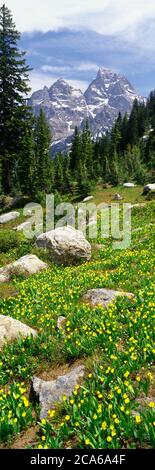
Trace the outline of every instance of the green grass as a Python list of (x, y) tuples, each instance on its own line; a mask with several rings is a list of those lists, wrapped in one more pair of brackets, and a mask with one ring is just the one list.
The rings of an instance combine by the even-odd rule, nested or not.
[(143, 194), (143, 186), (138, 185), (133, 188), (124, 188), (123, 186), (119, 186), (105, 189), (100, 184), (95, 190), (92, 194), (94, 196), (94, 200), (92, 201), (96, 204), (104, 203), (108, 203), (115, 202), (113, 198), (116, 193), (120, 194), (123, 198), (124, 199), (120, 202), (123, 203), (132, 203), (130, 204), (142, 203), (146, 202)]
[[(18, 292), (18, 296), (0, 300), (0, 310), (2, 314), (9, 315), (26, 323), (38, 331), (38, 338), (22, 340), (6, 345), (1, 352), (0, 367), (0, 400), (1, 404), (0, 419), (0, 430), (1, 442), (11, 448), (12, 439), (28, 427), (39, 422), (39, 431), (35, 437), (36, 448), (63, 448), (67, 447), (84, 448), (126, 448), (154, 447), (155, 443), (154, 354), (154, 320), (155, 300), (154, 277), (155, 254), (154, 245), (155, 239), (153, 223), (155, 212), (155, 202), (150, 202), (143, 208), (134, 208), (132, 212), (132, 244), (127, 250), (112, 250), (112, 240), (97, 240), (104, 246), (93, 257), (90, 262), (74, 267), (57, 267), (53, 264), (48, 270), (26, 280), (14, 280), (13, 286)], [(39, 411), (28, 400), (31, 376), (41, 374), (58, 368), (63, 364), (74, 364), (78, 360), (86, 365), (86, 377), (81, 387), (75, 389), (69, 401), (64, 398), (63, 404), (55, 408), (54, 413), (50, 413), (47, 420), (39, 421)], [(82, 296), (88, 289), (101, 287), (112, 288), (119, 290), (133, 292), (136, 300), (120, 298), (106, 310), (99, 306), (93, 308), (83, 303)], [(64, 315), (67, 320), (64, 330), (57, 332), (56, 327), (58, 315)], [(150, 397), (151, 406), (147, 405), (141, 409), (136, 401), (137, 397)], [(141, 189), (136, 187), (131, 203), (140, 202)], [(97, 193), (95, 202), (100, 199), (101, 194)], [(133, 230), (140, 228), (140, 233)]]

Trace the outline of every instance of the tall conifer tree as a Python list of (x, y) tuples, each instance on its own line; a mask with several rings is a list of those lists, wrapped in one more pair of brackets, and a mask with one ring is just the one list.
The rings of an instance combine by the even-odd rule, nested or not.
[(4, 191), (9, 193), (11, 189), (11, 181), (13, 169), (17, 156), (21, 150), (21, 146), (25, 129), (25, 124), (29, 117), (29, 110), (26, 104), (26, 96), (29, 91), (28, 80), (28, 73), (30, 69), (26, 64), (25, 57), (25, 52), (21, 52), (18, 46), (18, 42), (20, 38), (20, 34), (16, 29), (10, 10), (4, 4), (0, 9), (0, 148), (2, 171), (2, 182)]
[(51, 190), (52, 178), (52, 161), (50, 153), (51, 137), (51, 133), (44, 113), (41, 108), (40, 114), (36, 120), (35, 131), (34, 129), (35, 149), (35, 186), (37, 190), (47, 192)]

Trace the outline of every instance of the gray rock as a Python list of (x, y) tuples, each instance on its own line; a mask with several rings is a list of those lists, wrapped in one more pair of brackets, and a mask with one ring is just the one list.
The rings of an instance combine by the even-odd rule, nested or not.
[(37, 256), (29, 254), (22, 257), (18, 260), (9, 264), (2, 268), (0, 268), (0, 283), (9, 281), (12, 275), (16, 275), (23, 274), (27, 276), (28, 275), (35, 274), (40, 271), (44, 269), (47, 269), (48, 265), (39, 259)]
[(148, 184), (144, 186), (143, 193), (144, 194), (148, 194), (151, 190), (151, 192), (155, 192), (155, 183), (151, 183), (153, 184)]
[(134, 183), (126, 182), (128, 183), (124, 183), (123, 186), (126, 188), (131, 188), (135, 187), (135, 184)]
[(37, 238), (36, 243), (39, 248), (48, 249), (52, 260), (58, 264), (62, 264), (66, 265), (71, 264), (76, 264), (78, 260), (84, 260), (82, 261), (90, 260), (91, 256), (91, 246), (84, 236), (82, 232), (74, 229), (69, 226), (67, 227), (60, 227), (53, 230), (45, 233), (41, 235)]
[(41, 406), (40, 418), (46, 418), (48, 414), (48, 411), (52, 409), (56, 404), (61, 403), (64, 395), (67, 397), (71, 396), (72, 393), (75, 387), (78, 383), (80, 379), (84, 377), (84, 367), (85, 366), (81, 365), (71, 370), (72, 371), (62, 376), (60, 376), (55, 380), (49, 381), (45, 381), (37, 377), (33, 377), (31, 385), (30, 399), (38, 401)]
[(83, 300), (93, 305), (94, 306), (101, 305), (106, 308), (107, 308), (110, 303), (115, 300), (117, 296), (124, 296), (129, 298), (130, 299), (134, 298), (134, 295), (131, 293), (120, 291), (116, 291), (111, 289), (97, 288), (99, 289), (94, 289), (88, 290), (86, 294), (83, 296)]
[(123, 198), (120, 194), (116, 193), (113, 198), (114, 200), (118, 200), (118, 201), (123, 199)]
[(88, 202), (92, 200), (93, 198), (94, 200), (94, 196), (90, 196), (86, 197), (83, 201), (84, 202)]
[(37, 333), (36, 331), (23, 323), (8, 316), (0, 315), (0, 349), (5, 343), (6, 342), (11, 342), (21, 337), (25, 338), (32, 335), (34, 337), (36, 337)]
[(20, 214), (18, 213), (20, 212), (14, 211), (7, 213), (0, 216), (0, 224), (4, 224), (16, 219), (17, 218), (18, 218)]
[(31, 221), (25, 221), (25, 222), (14, 228), (14, 230), (18, 231), (22, 231), (29, 228), (30, 227), (31, 229)]

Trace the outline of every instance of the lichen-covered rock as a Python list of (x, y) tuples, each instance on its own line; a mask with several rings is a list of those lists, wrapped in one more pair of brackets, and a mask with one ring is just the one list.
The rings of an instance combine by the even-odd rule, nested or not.
[(116, 291), (111, 289), (97, 288), (99, 289), (94, 289), (88, 290), (86, 294), (83, 296), (83, 300), (89, 303), (94, 306), (101, 305), (106, 308), (107, 308), (109, 304), (113, 301), (119, 296), (124, 296), (130, 298), (128, 299), (133, 299), (134, 297), (135, 296), (131, 293), (120, 291)]
[(40, 417), (41, 419), (47, 417), (49, 411), (54, 407), (56, 403), (61, 403), (63, 396), (69, 397), (72, 393), (75, 387), (78, 383), (80, 379), (84, 377), (84, 367), (85, 366), (81, 365), (71, 370), (68, 374), (60, 376), (55, 380), (49, 381), (45, 381), (37, 377), (33, 377), (31, 385), (30, 399), (38, 401), (41, 406), (41, 410)]
[(0, 282), (5, 282), (9, 281), (12, 275), (17, 275), (23, 274), (27, 276), (33, 274), (35, 274), (40, 271), (44, 269), (47, 269), (47, 264), (40, 260), (37, 256), (29, 254), (22, 257), (18, 260), (9, 264), (2, 268), (0, 268)]
[(5, 343), (6, 342), (11, 342), (21, 337), (25, 338), (32, 335), (34, 338), (37, 334), (37, 332), (33, 329), (21, 322), (8, 316), (0, 315), (0, 349)]
[(41, 235), (37, 238), (36, 243), (39, 248), (48, 249), (52, 260), (58, 264), (62, 264), (66, 265), (71, 264), (76, 264), (78, 260), (84, 260), (82, 261), (90, 260), (91, 256), (91, 246), (89, 242), (85, 238), (82, 232), (74, 229), (74, 228), (69, 226), (67, 227), (60, 227), (53, 230), (45, 233)]

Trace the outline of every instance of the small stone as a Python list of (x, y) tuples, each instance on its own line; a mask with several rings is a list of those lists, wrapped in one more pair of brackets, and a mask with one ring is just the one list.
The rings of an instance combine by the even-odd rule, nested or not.
[(82, 201), (84, 202), (88, 202), (92, 200), (93, 199), (95, 198), (93, 196), (89, 196), (87, 197)]
[(116, 193), (113, 198), (114, 200), (118, 200), (118, 201), (123, 199), (123, 198), (120, 194)]
[(58, 331), (63, 325), (66, 320), (66, 317), (62, 316), (59, 316), (57, 322), (57, 326), (56, 327)]
[(19, 231), (25, 230), (26, 229), (31, 228), (31, 221), (25, 221), (25, 222), (14, 228), (14, 230)]
[(135, 184), (134, 183), (126, 182), (128, 183), (124, 183), (123, 186), (126, 188), (131, 188), (135, 187)]

